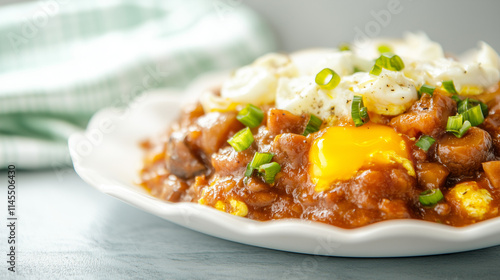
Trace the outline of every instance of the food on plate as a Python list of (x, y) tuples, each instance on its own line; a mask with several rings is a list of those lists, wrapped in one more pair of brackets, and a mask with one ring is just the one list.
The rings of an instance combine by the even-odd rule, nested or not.
[(268, 54), (237, 70), (217, 89), (204, 92), (198, 101), (184, 108), (177, 121), (169, 125), (164, 134), (144, 141), (145, 157), (139, 183), (154, 196), (172, 202), (191, 202), (209, 206), (224, 212), (261, 221), (292, 218), (322, 222), (344, 228), (354, 228), (389, 219), (418, 219), (455, 226), (463, 226), (498, 216), (500, 201), (500, 60), (498, 55), (486, 42), (459, 58), (445, 55), (440, 45), (430, 40), (424, 33), (408, 34), (401, 40), (369, 40), (338, 49), (314, 49), (289, 54)]

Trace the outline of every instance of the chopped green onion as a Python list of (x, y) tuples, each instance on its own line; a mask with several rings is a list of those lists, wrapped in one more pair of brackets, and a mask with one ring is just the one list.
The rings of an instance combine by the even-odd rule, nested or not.
[(379, 53), (381, 53), (392, 52), (392, 51), (391, 47), (390, 47), (386, 45), (380, 45), (378, 48)]
[(467, 98), (458, 102), (457, 103), (457, 110), (459, 114), (462, 114), (466, 112), (470, 107), (469, 107), (470, 105), (469, 98)]
[(471, 126), (471, 123), (467, 120), (464, 121), (463, 115), (459, 114), (459, 115), (449, 117), (447, 122), (446, 131), (449, 132), (453, 133), (456, 137), (461, 138), (468, 130)]
[(360, 110), (360, 116), (362, 119), (366, 119), (369, 118), (368, 111), (367, 112), (367, 107), (362, 107)]
[(246, 128), (239, 131), (230, 138), (227, 142), (238, 152), (240, 152), (249, 148), (254, 141), (254, 138), (250, 130), (250, 128)]
[(256, 152), (252, 160), (247, 166), (245, 174), (246, 178), (247, 177), (251, 176), (254, 170), (258, 168), (263, 164), (265, 164), (271, 162), (272, 158), (275, 155), (271, 153), (262, 153)]
[(459, 130), (458, 135), (455, 135), (459, 138), (460, 138), (471, 128), (471, 124), (467, 119), (463, 124), (461, 129)]
[(302, 135), (306, 136), (311, 133), (318, 132), (322, 124), (322, 120), (314, 115), (313, 116), (311, 113), (310, 118), (304, 131)]
[(488, 107), (485, 103), (478, 101), (481, 108), (481, 110), (483, 114), (484, 117), (486, 118), (488, 115)]
[(376, 64), (372, 67), (372, 68), (370, 72), (370, 74), (377, 76), (380, 75), (381, 71), (382, 73), (382, 68)]
[(456, 103), (460, 103), (458, 102), (462, 101), (458, 95), (452, 95), (451, 97)]
[(315, 80), (316, 84), (318, 85), (322, 88), (327, 90), (331, 90), (338, 86), (338, 83), (339, 85), (341, 79), (339, 75), (333, 70), (328, 68), (325, 68), (322, 70), (316, 75)]
[(390, 52), (384, 52), (375, 62), (375, 64), (370, 73), (371, 74), (375, 75), (379, 75), (381, 71), (382, 70), (378, 68), (384, 68), (388, 70), (394, 71), (398, 71), (403, 70), (405, 66), (404, 63), (400, 57)]
[(465, 121), (469, 121), (472, 126), (477, 126), (483, 123), (484, 122), (484, 118), (482, 110), (480, 105), (478, 105), (469, 109), (463, 113), (464, 119)]
[(427, 152), (429, 149), (436, 141), (433, 137), (425, 135), (422, 135), (419, 139), (415, 144), (418, 147)]
[(351, 109), (351, 115), (356, 127), (363, 125), (363, 124), (369, 120), (369, 119), (366, 107), (364, 107), (363, 102), (362, 96), (356, 95), (353, 96), (353, 97)]
[(449, 116), (447, 123), (446, 130), (449, 131), (457, 131), (462, 127), (463, 121), (463, 116), (461, 115), (458, 115), (454, 116)]
[(248, 163), (246, 169), (245, 174), (244, 172), (245, 177), (250, 177), (252, 174), (254, 170), (251, 165), (251, 163)]
[(440, 189), (434, 189), (430, 190), (427, 190), (423, 192), (419, 195), (419, 200), (422, 205), (427, 206), (432, 206), (436, 204), (443, 199), (443, 195)]
[(454, 82), (451, 80), (447, 81), (443, 81), (442, 84), (445, 90), (449, 93), (453, 94), (457, 94), (457, 92), (454, 85)]
[(358, 66), (354, 66), (353, 72), (355, 73), (362, 72), (364, 71), (362, 69), (357, 67)]
[(278, 163), (274, 162), (272, 162), (270, 163), (264, 164), (259, 167), (259, 173), (263, 174), (264, 178), (264, 181), (271, 184), (274, 183), (275, 177), (277, 173), (281, 171), (281, 167)]
[(473, 99), (467, 98), (463, 100), (459, 100), (457, 103), (458, 113), (461, 114), (465, 113), (468, 110), (475, 106), (480, 105), (480, 107), (484, 117), (486, 117), (488, 114), (488, 108), (486, 104), (480, 101)]
[(458, 102), (457, 103), (463, 100), (459, 98), (459, 96), (455, 94), (456, 95), (452, 95), (451, 98), (452, 99), (456, 101), (454, 102)]
[(338, 47), (340, 51), (347, 51), (351, 50), (350, 45), (346, 43), (343, 43), (338, 46), (340, 47)]
[(251, 128), (253, 128), (259, 126), (262, 121), (264, 117), (264, 114), (262, 110), (256, 106), (255, 106), (251, 104), (247, 104), (245, 108), (240, 111), (236, 117), (241, 123)]
[(467, 98), (462, 100), (457, 103), (457, 110), (459, 114), (463, 115), (464, 121), (469, 121), (472, 126), (477, 126), (483, 123), (486, 115), (488, 114), (488, 110), (487, 105), (479, 101), (472, 99)]
[(419, 97), (423, 94), (425, 93), (430, 95), (432, 98), (433, 94), (433, 93), (436, 88), (432, 86), (425, 84), (423, 85), (422, 85), (419, 91)]
[(481, 110), (483, 114), (484, 117), (486, 118), (488, 115), (488, 107), (485, 103), (478, 101), (481, 108)]
[(250, 163), (252, 167), (253, 168), (255, 169), (259, 167), (260, 165), (271, 162), (272, 158), (273, 158), (274, 154), (270, 153), (262, 153), (256, 152), (251, 162)]
[(383, 53), (379, 59), (381, 60), (381, 66), (386, 69), (394, 71), (399, 71), (403, 70), (405, 66), (404, 63), (401, 58), (397, 55), (390, 53)]

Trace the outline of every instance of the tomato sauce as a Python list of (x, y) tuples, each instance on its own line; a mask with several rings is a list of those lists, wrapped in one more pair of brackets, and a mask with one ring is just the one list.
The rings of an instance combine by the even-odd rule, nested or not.
[[(261, 125), (251, 130), (255, 140), (249, 148), (240, 152), (235, 151), (226, 141), (244, 127), (236, 118), (237, 111), (205, 113), (199, 103), (185, 108), (179, 119), (166, 130), (165, 134), (141, 143), (145, 151), (144, 166), (140, 172), (142, 185), (154, 196), (172, 202), (190, 202), (203, 204), (228, 213), (261, 221), (294, 218), (321, 222), (344, 228), (354, 228), (389, 219), (418, 219), (455, 226), (464, 226), (497, 216), (500, 203), (500, 93), (491, 93), (476, 97), (488, 103), (489, 113), (483, 125), (471, 128), (463, 138), (456, 138), (445, 131), (447, 117), (456, 114), (457, 103), (448, 96), (437, 92), (432, 96), (425, 94), (407, 112), (393, 118), (371, 116), (371, 120), (391, 127), (402, 135), (411, 148), (411, 161), (417, 174), (413, 176), (398, 162), (364, 166), (351, 179), (332, 183), (326, 191), (317, 191), (309, 173), (309, 151), (314, 140), (322, 135), (323, 130), (306, 136), (302, 135), (309, 117), (305, 115), (299, 116), (267, 106), (261, 108), (265, 115)], [(269, 152), (274, 154), (273, 161), (281, 165), (281, 170), (276, 176), (274, 183), (267, 183), (256, 173), (246, 178), (243, 173), (256, 152)], [(440, 188), (444, 198), (435, 205), (425, 207), (418, 198), (422, 191)], [(427, 152), (414, 145), (422, 134), (431, 136), (437, 141)]]

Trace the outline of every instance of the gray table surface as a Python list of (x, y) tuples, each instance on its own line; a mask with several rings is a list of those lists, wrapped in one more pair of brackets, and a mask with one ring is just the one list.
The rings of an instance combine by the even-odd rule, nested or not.
[[(99, 192), (81, 180), (74, 171), (69, 169), (31, 172), (17, 171), (18, 195), (17, 199), (18, 223), (17, 237), (18, 243), (16, 274), (9, 272), (5, 261), (7, 247), (5, 226), (1, 227), (0, 247), (1, 279), (132, 279), (325, 279), (497, 279), (500, 271), (500, 246), (463, 253), (426, 257), (385, 259), (321, 257), (264, 249), (226, 241), (189, 230), (159, 218)], [(1, 188), (0, 209), (6, 209), (6, 191), (5, 184)], [(6, 220), (6, 210), (2, 216)]]

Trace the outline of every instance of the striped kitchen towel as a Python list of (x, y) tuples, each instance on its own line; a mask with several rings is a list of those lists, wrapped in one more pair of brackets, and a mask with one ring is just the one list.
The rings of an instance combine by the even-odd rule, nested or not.
[(258, 56), (276, 49), (274, 37), (267, 25), (253, 12), (242, 5), (242, 1), (230, 0), (186, 0), (96, 1), (47, 0), (0, 7), (0, 169), (6, 168), (8, 163), (15, 163), (18, 168), (52, 168), (69, 165), (67, 139), (70, 134), (84, 128), (91, 115), (98, 109), (108, 106), (123, 106), (138, 94), (150, 88), (165, 87), (183, 87), (199, 74), (212, 70), (230, 69), (249, 63)]

